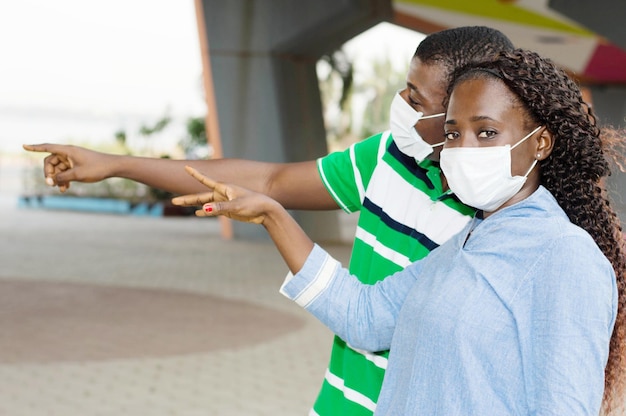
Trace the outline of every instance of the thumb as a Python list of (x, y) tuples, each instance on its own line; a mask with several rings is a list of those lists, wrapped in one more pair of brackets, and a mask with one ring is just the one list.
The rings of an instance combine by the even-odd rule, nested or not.
[(71, 168), (67, 170), (62, 172), (57, 173), (54, 179), (57, 184), (70, 184), (68, 183), (77, 179), (77, 172), (78, 168)]

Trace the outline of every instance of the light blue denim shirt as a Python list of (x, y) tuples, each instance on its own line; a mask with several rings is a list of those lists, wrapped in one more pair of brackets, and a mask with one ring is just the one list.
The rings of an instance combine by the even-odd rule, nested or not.
[(598, 415), (603, 394), (604, 374), (617, 307), (617, 292), (614, 272), (609, 262), (586, 232), (571, 223), (548, 191), (541, 186), (533, 195), (482, 220), (477, 218), (462, 231), (427, 257), (375, 285), (363, 285), (316, 245), (302, 270), (294, 276), (288, 276), (280, 292), (303, 306), (353, 347), (369, 351), (391, 349), (385, 377), (375, 415), (443, 415)]

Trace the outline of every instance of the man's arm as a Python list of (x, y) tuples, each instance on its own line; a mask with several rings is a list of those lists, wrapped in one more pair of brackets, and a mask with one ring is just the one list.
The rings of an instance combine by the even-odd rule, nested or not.
[(92, 183), (113, 177), (125, 178), (177, 194), (192, 194), (206, 192), (206, 188), (187, 174), (183, 168), (187, 165), (218, 181), (243, 186), (256, 192), (266, 194), (288, 209), (326, 210), (337, 209), (337, 205), (324, 186), (319, 175), (315, 161), (292, 163), (270, 163), (239, 159), (192, 160), (178, 160), (107, 154), (72, 145), (48, 144), (24, 145), (24, 149), (31, 151), (52, 153), (44, 159), (44, 172), (48, 184), (59, 187), (62, 192), (67, 189), (72, 181)]

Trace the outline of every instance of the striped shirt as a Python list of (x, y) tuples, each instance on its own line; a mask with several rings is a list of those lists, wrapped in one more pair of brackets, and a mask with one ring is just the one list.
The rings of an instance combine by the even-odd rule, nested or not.
[[(318, 160), (318, 169), (322, 180), (329, 192), (341, 208), (348, 213), (360, 211), (349, 270), (363, 282), (372, 284), (422, 258), (462, 229), (474, 214), (474, 210), (460, 203), (454, 195), (443, 193), (439, 165), (428, 160), (417, 164), (415, 159), (401, 153), (393, 141), (388, 131), (355, 144), (343, 152), (336, 152)], [(375, 408), (387, 363), (388, 352), (369, 353), (352, 348), (339, 338), (335, 337), (329, 364), (321, 390), (310, 415), (328, 416), (332, 415), (371, 416)]]

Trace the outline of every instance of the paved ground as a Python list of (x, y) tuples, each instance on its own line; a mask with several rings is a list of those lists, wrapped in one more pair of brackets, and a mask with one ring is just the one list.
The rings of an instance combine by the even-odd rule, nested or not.
[[(305, 415), (314, 399), (325, 370), (332, 337), (329, 331), (276, 292), (287, 270), (273, 246), (268, 241), (221, 241), (216, 219), (135, 217), (16, 208), (17, 179), (6, 171), (0, 172), (0, 416), (183, 415)], [(350, 251), (347, 245), (326, 246), (335, 255), (346, 262)]]

